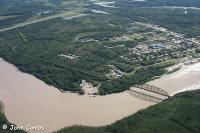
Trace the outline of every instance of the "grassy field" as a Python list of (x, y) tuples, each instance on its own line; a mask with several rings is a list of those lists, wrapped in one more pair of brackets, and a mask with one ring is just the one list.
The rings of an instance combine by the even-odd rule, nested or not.
[(130, 116), (116, 122), (110, 125), (102, 127), (96, 127), (78, 126), (74, 126), (62, 129), (56, 133), (199, 133), (200, 129), (199, 122), (200, 124), (200, 118), (198, 117), (200, 113), (200, 101), (199, 103), (200, 97), (200, 91), (198, 90), (199, 91), (184, 92), (176, 95), (162, 102), (140, 111)]

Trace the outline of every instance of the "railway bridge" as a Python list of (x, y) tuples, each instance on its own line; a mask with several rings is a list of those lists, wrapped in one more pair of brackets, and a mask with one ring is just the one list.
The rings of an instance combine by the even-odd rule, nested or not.
[(135, 85), (134, 87), (142, 89), (148, 91), (161, 95), (169, 97), (170, 95), (164, 90), (158, 87), (148, 84), (144, 84), (142, 85)]
[(136, 85), (132, 87), (134, 88), (131, 88), (128, 90), (127, 91), (129, 94), (133, 96), (141, 99), (147, 101), (155, 103), (157, 103), (163, 100), (168, 98), (169, 97), (171, 96), (163, 89), (149, 84), (144, 84), (142, 85)]

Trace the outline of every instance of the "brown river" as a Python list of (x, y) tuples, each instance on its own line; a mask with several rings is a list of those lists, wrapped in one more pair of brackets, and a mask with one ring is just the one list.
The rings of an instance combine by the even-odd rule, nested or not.
[[(28, 132), (34, 133), (39, 132), (49, 133), (57, 130), (66, 126), (70, 126), (76, 124), (86, 125), (91, 126), (101, 126), (112, 123), (124, 117), (132, 114), (153, 104), (153, 103), (142, 100), (132, 96), (126, 92), (115, 94), (103, 96), (89, 97), (88, 95), (80, 96), (76, 94), (66, 93), (62, 93), (56, 88), (52, 86), (47, 85), (42, 81), (29, 74), (23, 73), (18, 70), (15, 66), (7, 62), (0, 58), (0, 100), (4, 102), (5, 106), (5, 114), (9, 121), (21, 127)], [(200, 63), (191, 66), (183, 67), (182, 69), (175, 73), (150, 82), (150, 84), (160, 87), (164, 89), (170, 94), (172, 95), (177, 92), (189, 89), (194, 89), (199, 87), (200, 83)], [(46, 130), (31, 130), (30, 128), (26, 130), (27, 126), (31, 127), (44, 126)]]

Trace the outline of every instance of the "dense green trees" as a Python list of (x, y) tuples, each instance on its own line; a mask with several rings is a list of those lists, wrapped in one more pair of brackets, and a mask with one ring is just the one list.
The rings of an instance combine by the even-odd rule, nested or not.
[(159, 63), (154, 65), (142, 67), (139, 68), (135, 71), (134, 72), (120, 78), (109, 81), (107, 81), (103, 82), (100, 90), (100, 94), (104, 94), (108, 93), (119, 92), (126, 90), (131, 86), (137, 84), (142, 84), (148, 81), (157, 76), (159, 76), (165, 73), (166, 72), (165, 68), (169, 66), (174, 64), (176, 62), (172, 61), (168, 61), (170, 62)]
[[(179, 33), (186, 34), (187, 37), (191, 37), (198, 36), (200, 35), (200, 21), (199, 14), (200, 16), (200, 11), (198, 10), (187, 9), (187, 14), (184, 13), (185, 9), (162, 8), (154, 8), (150, 7), (142, 8), (131, 8), (129, 7), (134, 7), (134, 5), (129, 5), (129, 3), (121, 3), (118, 5), (120, 8), (120, 9), (115, 11), (115, 14), (121, 16), (125, 17), (133, 21), (137, 21), (159, 25), (168, 29)], [(200, 4), (199, 2), (196, 3), (198, 3)]]
[[(159, 76), (165, 73), (164, 67), (159, 69), (154, 68), (154, 64), (162, 62), (166, 60), (180, 58), (177, 55), (172, 53), (178, 49), (164, 49), (157, 52), (143, 53), (136, 53), (131, 49), (142, 43), (147, 43), (146, 37), (133, 37), (135, 35), (153, 31), (151, 29), (134, 27), (133, 22), (136, 21), (141, 21), (147, 23), (159, 24), (172, 30), (183, 33), (197, 35), (199, 32), (199, 17), (200, 11), (189, 9), (188, 14), (184, 14), (185, 9), (175, 9), (173, 10), (165, 8), (151, 8), (151, 2), (141, 2), (149, 5), (148, 8), (136, 8), (132, 3), (136, 3), (137, 6), (141, 7), (140, 2), (127, 1), (116, 0), (115, 5), (119, 8), (106, 8), (88, 1), (84, 1), (92, 4), (85, 6), (89, 9), (85, 12), (88, 16), (66, 20), (62, 18), (58, 18), (30, 25), (2, 33), (0, 33), (0, 57), (1, 57), (14, 64), (22, 71), (30, 73), (49, 84), (63, 90), (80, 92), (80, 89), (79, 85), (82, 79), (84, 79), (96, 85), (101, 84), (100, 93), (104, 94), (124, 91), (130, 87), (131, 85), (144, 83), (150, 80), (155, 76)], [(108, 65), (113, 65), (119, 70), (125, 73), (123, 76), (116, 79), (109, 79), (106, 75), (110, 72)], [(90, 11), (92, 9), (98, 9), (107, 11), (111, 14), (96, 14)], [(111, 38), (123, 36), (124, 35), (131, 38), (120, 41), (111, 41)], [(74, 54), (77, 58), (73, 59), (57, 56), (61, 54)], [(91, 39), (92, 37), (93, 41), (87, 42), (82, 42), (78, 39)], [(63, 2), (51, 0), (54, 5), (58, 5)], [(159, 5), (163, 2), (157, 0), (152, 3)], [(173, 4), (178, 3), (166, 0), (166, 4), (172, 3)], [(159, 55), (162, 55), (164, 60), (159, 60)], [(16, 17), (15, 20), (9, 20), (12, 22), (16, 23)], [(46, 7), (42, 9), (54, 8), (53, 7)], [(16, 9), (20, 7), (20, 5), (16, 5)], [(193, 5), (194, 1), (188, 3)], [(37, 1), (33, 6), (33, 7), (38, 4)], [(17, 19), (21, 20), (22, 15)], [(28, 4), (26, 8), (27, 8), (31, 5)], [(187, 46), (185, 49), (192, 47)], [(13, 3), (18, 2), (14, 0)], [(5, 9), (10, 8), (6, 6)], [(178, 50), (183, 50), (183, 48)], [(141, 65), (142, 67), (138, 69)]]

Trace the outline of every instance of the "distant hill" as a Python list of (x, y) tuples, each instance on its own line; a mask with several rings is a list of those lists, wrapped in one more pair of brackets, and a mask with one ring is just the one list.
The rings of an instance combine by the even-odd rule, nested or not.
[(73, 126), (68, 128), (64, 128), (56, 133), (199, 133), (200, 131), (200, 116), (199, 118), (200, 110), (200, 90), (196, 91), (193, 91), (181, 93), (164, 101), (160, 103), (150, 107), (144, 110), (142, 110), (133, 115), (130, 116), (110, 125), (103, 127), (97, 127)]

